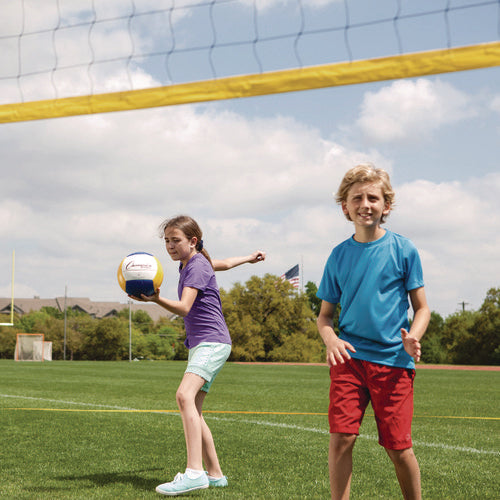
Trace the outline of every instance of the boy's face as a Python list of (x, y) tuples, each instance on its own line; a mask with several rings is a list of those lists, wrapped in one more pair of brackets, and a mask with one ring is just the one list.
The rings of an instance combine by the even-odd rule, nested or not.
[(341, 206), (344, 213), (356, 226), (361, 228), (376, 227), (380, 225), (382, 217), (390, 212), (390, 205), (385, 201), (381, 185), (377, 183), (365, 183), (357, 182), (351, 187), (348, 193), (346, 201), (342, 202)]

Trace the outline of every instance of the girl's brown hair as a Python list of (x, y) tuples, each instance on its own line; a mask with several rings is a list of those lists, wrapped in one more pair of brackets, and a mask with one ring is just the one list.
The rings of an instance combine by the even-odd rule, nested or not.
[(202, 233), (201, 229), (196, 221), (188, 215), (181, 215), (165, 220), (159, 227), (160, 237), (164, 238), (164, 233), (167, 228), (177, 228), (183, 232), (187, 239), (197, 238), (196, 250), (204, 256), (210, 263), (213, 266), (210, 256), (203, 246)]

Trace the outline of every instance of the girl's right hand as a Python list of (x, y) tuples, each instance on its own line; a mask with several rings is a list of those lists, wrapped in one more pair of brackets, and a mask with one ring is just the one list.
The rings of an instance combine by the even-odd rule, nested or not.
[(129, 295), (129, 297), (135, 300), (145, 302), (158, 302), (159, 298), (160, 291), (159, 287), (154, 294), (150, 296), (147, 296), (143, 294), (142, 293), (140, 297)]

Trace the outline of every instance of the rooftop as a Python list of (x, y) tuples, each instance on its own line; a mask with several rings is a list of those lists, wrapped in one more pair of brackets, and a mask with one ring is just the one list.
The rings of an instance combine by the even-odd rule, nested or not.
[[(38, 311), (45, 307), (52, 307), (62, 312), (64, 309), (66, 300), (66, 307), (73, 310), (80, 310), (98, 319), (113, 316), (124, 309), (129, 310), (129, 303), (111, 302), (96, 302), (92, 301), (88, 298), (59, 297), (51, 299), (35, 298), (14, 298), (14, 312), (20, 315), (26, 314), (32, 311)], [(173, 315), (161, 307), (156, 304), (132, 302), (130, 306), (133, 313), (140, 310), (147, 312), (152, 319), (156, 322), (161, 318), (166, 318), (171, 319)], [(11, 309), (11, 298), (0, 298), (0, 314), (6, 314), (10, 315)]]

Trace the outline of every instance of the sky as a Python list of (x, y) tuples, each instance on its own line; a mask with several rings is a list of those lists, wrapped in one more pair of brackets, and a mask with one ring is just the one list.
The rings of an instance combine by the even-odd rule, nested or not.
[[(11, 297), (11, 253), (15, 251), (15, 296), (48, 298), (65, 296), (124, 302), (128, 299), (117, 283), (116, 270), (123, 257), (135, 251), (147, 251), (159, 257), (165, 271), (162, 296), (176, 298), (177, 266), (167, 255), (157, 229), (163, 220), (183, 212), (196, 218), (203, 230), (205, 247), (214, 259), (247, 254), (259, 249), (268, 253), (265, 262), (218, 273), (218, 284), (227, 290), (255, 275), (274, 274), (279, 276), (298, 263), (303, 281), (319, 285), (326, 260), (333, 247), (352, 235), (354, 230), (333, 198), (345, 171), (361, 162), (370, 162), (390, 173), (397, 201), (385, 227), (410, 238), (420, 251), (429, 307), (445, 317), (461, 309), (478, 310), (490, 288), (500, 286), (500, 67), (472, 71), (242, 99), (0, 125), (0, 297)], [(0, 104), (102, 92), (164, 85), (240, 73), (249, 73), (318, 64), (498, 40), (498, 2), (476, 9), (459, 7), (476, 1), (454, 1), (447, 14), (423, 15), (426, 5), (432, 12), (448, 2), (351, 2), (347, 13), (343, 1), (241, 0), (194, 8), (190, 2), (175, 1), (180, 9), (170, 16), (167, 9), (154, 16), (151, 11), (170, 8), (169, 1), (97, 2), (94, 19), (90, 2), (39, 2), (24, 0), (24, 15), (20, 3), (11, 2), (0, 22)], [(216, 26), (218, 49), (192, 50), (213, 41), (212, 26)], [(374, 19), (393, 19), (396, 12), (400, 18), (396, 31), (393, 22), (372, 23)], [(286, 35), (299, 28), (311, 36), (300, 38)], [(349, 20), (349, 30), (326, 30)], [(127, 58), (99, 65), (96, 60)], [(133, 22), (127, 18), (133, 8), (138, 15)], [(81, 28), (60, 28), (80, 22)]]

